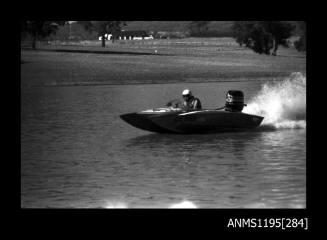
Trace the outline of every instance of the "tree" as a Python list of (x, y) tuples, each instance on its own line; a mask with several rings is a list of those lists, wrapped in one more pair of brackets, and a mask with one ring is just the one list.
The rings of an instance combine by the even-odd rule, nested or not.
[(57, 30), (59, 25), (64, 25), (66, 21), (22, 21), (21, 24), (21, 35), (22, 37), (26, 35), (26, 33), (29, 33), (32, 37), (32, 48), (36, 50), (36, 42), (42, 38), (46, 37), (53, 33)]
[(202, 36), (206, 34), (209, 28), (208, 26), (210, 22), (211, 21), (192, 21), (188, 26), (190, 33), (191, 36)]
[(86, 30), (91, 31), (96, 31), (98, 34), (102, 39), (102, 47), (105, 47), (105, 36), (107, 33), (111, 33), (113, 35), (112, 40), (114, 43), (114, 39), (115, 39), (118, 32), (120, 32), (122, 26), (126, 26), (126, 23), (123, 21), (80, 21), (78, 23), (84, 26)]
[(302, 21), (301, 20), (298, 24), (300, 33), (300, 37), (299, 40), (295, 41), (294, 44), (295, 48), (299, 51), (306, 51), (306, 22)]
[(242, 47), (243, 44), (257, 53), (262, 54), (272, 55), (277, 56), (277, 50), (280, 45), (288, 47), (287, 39), (292, 36), (291, 35), (295, 27), (291, 23), (280, 21), (235, 21), (232, 27), (233, 32), (233, 36), (236, 40)]

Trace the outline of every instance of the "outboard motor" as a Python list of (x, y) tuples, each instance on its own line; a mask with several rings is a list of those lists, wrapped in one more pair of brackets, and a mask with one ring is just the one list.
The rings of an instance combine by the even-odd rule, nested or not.
[(242, 91), (236, 90), (229, 90), (226, 95), (225, 109), (226, 111), (237, 112), (241, 112), (246, 104), (244, 104), (244, 95)]

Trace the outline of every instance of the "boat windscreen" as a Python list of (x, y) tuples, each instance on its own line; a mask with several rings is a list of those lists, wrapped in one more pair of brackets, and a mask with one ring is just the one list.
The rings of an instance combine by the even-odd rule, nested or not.
[(182, 107), (182, 101), (179, 99), (174, 99), (172, 100), (167, 103), (166, 104), (167, 107), (180, 108)]

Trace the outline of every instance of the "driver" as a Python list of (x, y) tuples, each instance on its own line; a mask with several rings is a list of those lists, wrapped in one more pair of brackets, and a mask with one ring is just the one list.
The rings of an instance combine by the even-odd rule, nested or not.
[(184, 110), (189, 111), (195, 110), (199, 110), (203, 107), (201, 107), (201, 103), (199, 99), (194, 97), (189, 89), (185, 89), (182, 93), (183, 99), (184, 100), (182, 106)]

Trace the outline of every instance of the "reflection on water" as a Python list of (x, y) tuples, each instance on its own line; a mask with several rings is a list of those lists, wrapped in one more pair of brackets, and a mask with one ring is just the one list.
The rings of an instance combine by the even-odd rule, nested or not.
[[(251, 208), (262, 207), (305, 207), (305, 195), (303, 191), (305, 181), (302, 174), (305, 172), (304, 159), (298, 163), (292, 160), (294, 153), (289, 153), (289, 147), (282, 144), (279, 139), (287, 137), (287, 131), (270, 131), (262, 131), (215, 134), (209, 135), (169, 135), (151, 134), (137, 137), (127, 140), (124, 147), (124, 152), (135, 156), (130, 160), (143, 159), (139, 163), (144, 169), (162, 180), (169, 179), (171, 183), (160, 182), (160, 187), (167, 191), (175, 192), (176, 200), (188, 199), (194, 201), (202, 207), (247, 207)], [(146, 180), (147, 173), (140, 178), (134, 178), (135, 182)], [(293, 145), (289, 138), (289, 145)]]
[(254, 142), (252, 141), (257, 141), (262, 132), (241, 132), (239, 133), (226, 133), (202, 135), (185, 135), (163, 134), (149, 134), (132, 138), (126, 141), (126, 147), (135, 150), (140, 150), (149, 154), (159, 152), (167, 157), (178, 156), (187, 156), (191, 157), (194, 154), (205, 157), (205, 153), (217, 153), (217, 154), (221, 153), (232, 154), (236, 156), (241, 157), (245, 154), (247, 145), (253, 146)]

